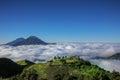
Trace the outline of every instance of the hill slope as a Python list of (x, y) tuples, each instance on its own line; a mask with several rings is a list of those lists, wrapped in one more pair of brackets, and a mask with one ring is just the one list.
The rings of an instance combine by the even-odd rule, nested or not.
[(9, 59), (5, 58), (0, 58), (0, 77), (4, 77), (2, 78), (6, 77), (10, 77), (22, 72), (22, 66), (21, 66)]
[(87, 61), (85, 61), (82, 59), (78, 57), (74, 56), (72, 57), (68, 57), (70, 58), (64, 57), (57, 57), (53, 60), (49, 61), (45, 63), (34, 64), (25, 68), (24, 68), (23, 72), (19, 75), (11, 77), (12, 78), (7, 78), (6, 80), (12, 79), (12, 80), (16, 79), (14, 80), (120, 80), (120, 74), (116, 72), (110, 73), (112, 72), (106, 71), (104, 70), (95, 65), (94, 65)]

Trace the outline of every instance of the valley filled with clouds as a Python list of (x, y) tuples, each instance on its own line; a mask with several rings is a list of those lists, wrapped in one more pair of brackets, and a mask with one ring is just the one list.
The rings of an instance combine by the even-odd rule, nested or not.
[(15, 61), (23, 60), (26, 59), (37, 63), (41, 61), (39, 60), (46, 60), (46, 61), (50, 60), (54, 58), (54, 56), (72, 56), (77, 55), (81, 57), (86, 60), (90, 61), (90, 62), (99, 66), (107, 70), (111, 71), (115, 70), (120, 72), (120, 60), (114, 60), (98, 59), (94, 57), (108, 57), (112, 55), (120, 52), (120, 44), (118, 43), (58, 43), (54, 45), (24, 45), (15, 47), (11, 46), (5, 45), (0, 46), (0, 57), (4, 57), (9, 58)]

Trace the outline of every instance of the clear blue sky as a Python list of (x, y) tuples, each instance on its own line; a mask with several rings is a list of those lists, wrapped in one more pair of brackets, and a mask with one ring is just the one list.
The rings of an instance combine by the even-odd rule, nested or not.
[(46, 41), (51, 42), (120, 42), (120, 0), (0, 0), (0, 43), (6, 42), (12, 40), (19, 37), (27, 37), (31, 35), (33, 35), (37, 36)]

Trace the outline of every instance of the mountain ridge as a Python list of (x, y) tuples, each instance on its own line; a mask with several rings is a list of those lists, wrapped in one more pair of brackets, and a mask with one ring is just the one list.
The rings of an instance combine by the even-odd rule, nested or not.
[(26, 39), (22, 38), (18, 38), (15, 40), (7, 43), (4, 45), (9, 45), (13, 46), (15, 44), (24, 40)]
[(37, 37), (35, 36), (29, 36), (29, 37), (25, 39), (23, 38), (17, 38), (16, 40), (6, 43), (5, 45), (15, 46), (28, 45), (48, 45), (50, 43), (45, 42)]
[(120, 53), (116, 53), (112, 55), (107, 57), (102, 57), (98, 56), (91, 58), (94, 59), (106, 59), (111, 60), (109, 59), (114, 60), (120, 60)]
[(117, 53), (111, 56), (107, 57), (107, 59), (115, 59), (120, 60), (120, 53)]

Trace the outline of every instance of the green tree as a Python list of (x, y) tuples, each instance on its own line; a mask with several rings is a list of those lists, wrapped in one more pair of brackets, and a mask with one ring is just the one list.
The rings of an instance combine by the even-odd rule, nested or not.
[(58, 59), (56, 58), (58, 57), (54, 56), (54, 60)]

